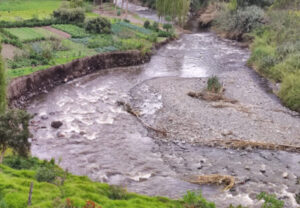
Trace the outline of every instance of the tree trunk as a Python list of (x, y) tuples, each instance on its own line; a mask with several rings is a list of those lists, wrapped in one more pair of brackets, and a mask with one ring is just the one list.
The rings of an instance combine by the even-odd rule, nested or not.
[(129, 18), (128, 17), (128, 1), (130, 0), (127, 0), (126, 3), (126, 8), (125, 19)]
[(3, 160), (7, 147), (5, 146), (4, 145), (0, 156), (0, 164), (2, 164)]

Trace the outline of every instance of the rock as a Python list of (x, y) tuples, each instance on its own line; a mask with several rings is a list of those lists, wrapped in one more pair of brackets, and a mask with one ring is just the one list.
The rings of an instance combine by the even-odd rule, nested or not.
[(261, 165), (260, 170), (260, 172), (265, 173), (266, 171), (266, 167), (263, 163), (263, 165)]
[(288, 173), (286, 172), (285, 171), (282, 175), (283, 178), (287, 179), (288, 177)]
[(229, 130), (225, 130), (220, 134), (225, 137), (226, 136), (233, 135), (233, 132)]
[(43, 120), (47, 120), (48, 118), (48, 116), (46, 115), (42, 115), (40, 118)]
[(245, 166), (245, 170), (250, 170), (250, 167), (249, 166)]
[(59, 129), (57, 128), (59, 128), (64, 124), (60, 121), (53, 121), (52, 123), (51, 121), (51, 127), (53, 128)]
[(62, 138), (66, 136), (60, 132), (59, 132), (55, 135), (59, 138)]

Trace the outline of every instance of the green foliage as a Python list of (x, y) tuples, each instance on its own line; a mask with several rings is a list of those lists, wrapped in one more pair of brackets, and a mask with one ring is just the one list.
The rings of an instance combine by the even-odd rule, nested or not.
[(214, 203), (213, 202), (209, 202), (202, 196), (201, 192), (199, 193), (192, 192), (188, 191), (186, 195), (184, 195), (183, 199), (184, 203), (184, 207), (187, 208), (214, 208), (216, 207)]
[(144, 28), (149, 29), (150, 27), (150, 21), (146, 20), (144, 23)]
[(239, 34), (237, 35), (240, 36), (244, 33), (248, 33), (252, 31), (262, 25), (265, 21), (265, 16), (264, 11), (260, 8), (256, 6), (250, 6), (242, 8), (240, 8), (234, 11), (231, 10), (237, 5), (231, 5), (233, 3), (229, 3), (231, 4), (230, 9), (223, 9), (219, 14), (217, 18), (215, 23), (218, 27), (227, 32)]
[(107, 34), (111, 33), (111, 24), (106, 18), (98, 17), (99, 18), (92, 19), (87, 21), (85, 25), (86, 32), (87, 31), (91, 33), (100, 34)]
[(183, 26), (184, 23), (186, 22), (188, 13), (190, 9), (190, 0), (157, 0), (156, 3), (156, 9), (158, 13), (159, 16), (163, 16), (165, 17), (170, 16), (173, 20), (177, 19), (179, 23)]
[(99, 36), (94, 36), (88, 40), (87, 46), (90, 48), (101, 48), (111, 46), (113, 46), (115, 43), (111, 35), (97, 35)]
[(53, 183), (57, 176), (57, 174), (54, 168), (54, 167), (49, 166), (51, 167), (42, 167), (38, 169), (37, 169), (35, 177), (38, 182), (44, 182)]
[(58, 25), (52, 25), (52, 27), (63, 31), (71, 35), (73, 39), (74, 38), (82, 38), (87, 37), (90, 35), (85, 31), (86, 30), (82, 28), (75, 25), (67, 24), (60, 24)]
[(260, 193), (257, 197), (258, 200), (262, 200), (263, 199), (265, 201), (263, 205), (262, 204), (262, 208), (283, 208), (284, 206), (284, 202), (280, 200), (277, 199), (275, 195), (271, 195), (264, 193), (266, 192), (261, 192), (263, 193)]
[(168, 33), (173, 27), (171, 24), (164, 24), (163, 27)]
[(213, 76), (209, 78), (207, 82), (207, 90), (214, 93), (220, 93), (222, 89), (222, 85), (219, 80), (217, 76)]
[(60, 9), (53, 11), (53, 16), (55, 20), (65, 24), (72, 23), (83, 23), (85, 19), (85, 14), (83, 9), (79, 8), (70, 9), (64, 8), (60, 8)]
[[(4, 113), (6, 109), (6, 103), (7, 105), (6, 96), (6, 75), (3, 61), (1, 55), (0, 56), (0, 115)], [(0, 55), (1, 53), (1, 40), (0, 42)]]
[(41, 19), (31, 18), (33, 19), (29, 19), (20, 21), (0, 21), (0, 28), (5, 28), (22, 27), (33, 27), (44, 26), (48, 26), (52, 24), (57, 24), (59, 21), (56, 20), (51, 18), (40, 20)]
[[(26, 27), (22, 28), (16, 28), (4, 29), (4, 31), (9, 33), (14, 36), (19, 40), (24, 43), (24, 42), (28, 42), (44, 40), (46, 39), (46, 34), (41, 31), (40, 28), (29, 28)], [(49, 31), (48, 34), (50, 33)]]
[(300, 73), (292, 74), (294, 73), (287, 75), (283, 78), (283, 79), (279, 93), (279, 96), (284, 104), (293, 110), (300, 112)]
[(127, 192), (127, 190), (120, 186), (112, 185), (111, 185), (108, 190), (108, 197), (113, 200), (125, 200), (129, 198), (129, 196)]
[(14, 155), (12, 156), (8, 156), (4, 158), (3, 163), (3, 164), (8, 166), (14, 169), (20, 170), (23, 169), (35, 169), (40, 166), (40, 162), (38, 159), (38, 158), (33, 157), (29, 157), (27, 158)]
[(0, 146), (2, 153), (1, 157), (0, 158), (0, 163), (1, 163), (5, 152), (8, 148), (12, 148), (14, 152), (22, 156), (27, 156), (30, 150), (30, 144), (28, 140), (29, 136), (31, 135), (28, 127), (29, 125), (29, 120), (31, 119), (31, 115), (30, 115), (24, 111), (20, 110), (9, 110), (4, 113), (0, 115)]

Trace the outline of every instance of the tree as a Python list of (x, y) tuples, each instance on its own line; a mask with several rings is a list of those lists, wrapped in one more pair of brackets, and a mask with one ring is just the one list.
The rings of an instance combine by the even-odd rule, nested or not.
[[(6, 108), (6, 83), (5, 70), (4, 66), (1, 55), (0, 58), (0, 114), (4, 113)], [(0, 45), (0, 53), (1, 51), (1, 44)], [(0, 43), (1, 43), (1, 39), (0, 38)]]
[(28, 154), (30, 150), (30, 143), (28, 139), (31, 135), (28, 127), (29, 125), (29, 121), (32, 117), (27, 112), (20, 110), (9, 110), (4, 113), (0, 115), (0, 146), (1, 152), (0, 159), (0, 163), (2, 163), (7, 148), (12, 148), (13, 151), (19, 155), (24, 157), (28, 156)]
[(173, 21), (176, 21), (177, 20), (182, 27), (185, 22), (186, 22), (188, 13), (190, 8), (190, 0), (157, 0), (156, 3), (156, 7), (159, 17), (167, 17), (167, 16), (171, 17)]

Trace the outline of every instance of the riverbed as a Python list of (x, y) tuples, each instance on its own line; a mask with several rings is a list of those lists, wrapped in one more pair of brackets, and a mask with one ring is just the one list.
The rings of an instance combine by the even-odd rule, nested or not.
[[(204, 196), (216, 203), (218, 208), (241, 204), (251, 207), (260, 207), (260, 203), (255, 198), (257, 194), (263, 191), (274, 193), (286, 202), (286, 207), (299, 207), (295, 199), (295, 194), (300, 192), (300, 185), (296, 183), (300, 175), (300, 154), (282, 151), (273, 151), (248, 148), (243, 150), (226, 148), (208, 147), (201, 145), (202, 141), (238, 139), (277, 144), (287, 144), (293, 146), (300, 146), (300, 119), (298, 114), (283, 107), (277, 98), (270, 92), (269, 83), (245, 65), (251, 53), (246, 49), (242, 49), (234, 42), (218, 38), (214, 33), (201, 33), (185, 34), (179, 39), (158, 50), (149, 63), (141, 66), (103, 70), (57, 87), (48, 93), (35, 98), (27, 110), (36, 115), (32, 121), (31, 126), (33, 135), (32, 154), (42, 159), (55, 158), (61, 167), (75, 174), (88, 176), (93, 180), (126, 187), (130, 191), (150, 195), (158, 195), (176, 198), (182, 197), (188, 190), (202, 190)], [(189, 97), (188, 92), (199, 92), (206, 87), (207, 77), (217, 74), (226, 89), (225, 96), (238, 101), (235, 105), (221, 105), (217, 102), (209, 102)], [(216, 174), (235, 176), (236, 186), (230, 191), (223, 191), (223, 186), (193, 184), (188, 182), (190, 176)], [(134, 116), (117, 104), (121, 101), (130, 104), (140, 117)], [(58, 129), (52, 129), (51, 121), (62, 121), (63, 125)], [(160, 134), (150, 129), (157, 129), (167, 134)], [(140, 15), (148, 12), (142, 11)], [(134, 4), (129, 7), (134, 9)]]

